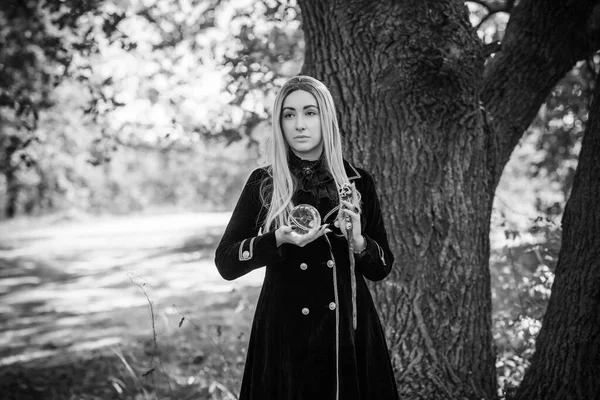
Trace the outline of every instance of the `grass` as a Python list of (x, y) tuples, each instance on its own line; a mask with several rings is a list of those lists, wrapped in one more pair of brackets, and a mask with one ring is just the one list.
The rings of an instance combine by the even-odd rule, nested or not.
[[(59, 355), (50, 359), (38, 360), (0, 368), (0, 391), (5, 399), (33, 400), (46, 399), (176, 399), (180, 400), (191, 399), (236, 399), (242, 375), (250, 323), (259, 289), (255, 287), (247, 287), (240, 291), (222, 294), (225, 301), (214, 303), (208, 308), (199, 307), (192, 315), (187, 315), (176, 307), (156, 310), (156, 348), (153, 338), (151, 317), (147, 319), (147, 334), (125, 337), (119, 346), (88, 352)], [(248, 306), (240, 306), (240, 304), (253, 304)]]
[(219, 214), (188, 214), (93, 218), (81, 221), (45, 220), (18, 221), (0, 228), (0, 380), (0, 398), (25, 400), (56, 399), (192, 399), (206, 400), (236, 399), (240, 384), (251, 322), (259, 290), (260, 276), (230, 285), (219, 277), (211, 257), (227, 220)]
[[(82, 222), (30, 221), (0, 227), (0, 399), (40, 399), (191, 399), (208, 400), (235, 399), (240, 385), (251, 322), (259, 290), (256, 277), (228, 288), (218, 274), (211, 258), (225, 222), (211, 215), (188, 214), (180, 215), (87, 220)], [(524, 325), (514, 323), (515, 315), (536, 317), (546, 304), (549, 289), (534, 303), (520, 301), (522, 296), (528, 300), (530, 289), (543, 286), (548, 274), (538, 277), (539, 261), (530, 250), (541, 246), (527, 244), (520, 247), (492, 248), (491, 267), (494, 290), (494, 333), (499, 352), (498, 372), (501, 390), (518, 385), (534, 344), (534, 338), (523, 339)], [(541, 255), (553, 264), (558, 253), (558, 246)], [(515, 271), (529, 272), (528, 284), (524, 284)], [(14, 360), (28, 355), (29, 361)]]

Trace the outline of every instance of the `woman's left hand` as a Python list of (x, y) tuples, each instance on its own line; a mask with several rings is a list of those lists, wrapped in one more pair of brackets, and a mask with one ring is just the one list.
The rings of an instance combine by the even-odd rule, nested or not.
[[(353, 240), (354, 248), (360, 250), (364, 249), (365, 245), (366, 245), (364, 237), (362, 235), (361, 219), (358, 211), (358, 207), (347, 201), (342, 200), (341, 203), (343, 207), (338, 217), (339, 228), (342, 232), (344, 236), (348, 240)], [(350, 217), (351, 222), (352, 226), (352, 237), (349, 239), (348, 237), (346, 216)]]

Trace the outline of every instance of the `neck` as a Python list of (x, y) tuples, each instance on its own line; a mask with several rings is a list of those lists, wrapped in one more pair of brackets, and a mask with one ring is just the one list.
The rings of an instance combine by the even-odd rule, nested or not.
[(319, 159), (320, 159), (323, 150), (321, 145), (321, 147), (313, 150), (309, 152), (299, 152), (290, 147), (290, 150), (299, 158), (303, 160), (310, 161), (315, 161)]

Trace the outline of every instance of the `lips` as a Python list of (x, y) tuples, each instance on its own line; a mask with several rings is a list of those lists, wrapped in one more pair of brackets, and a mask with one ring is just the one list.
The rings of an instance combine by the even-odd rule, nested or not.
[(296, 136), (295, 139), (306, 139), (310, 138), (309, 136), (301, 135), (300, 136)]

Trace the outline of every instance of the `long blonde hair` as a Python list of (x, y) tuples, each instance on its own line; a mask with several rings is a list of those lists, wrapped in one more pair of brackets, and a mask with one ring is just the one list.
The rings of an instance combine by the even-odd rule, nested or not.
[(327, 87), (321, 82), (311, 77), (299, 75), (292, 78), (285, 83), (277, 94), (274, 103), (272, 118), (272, 136), (270, 141), (269, 152), (270, 166), (266, 169), (269, 173), (271, 182), (264, 181), (261, 190), (261, 197), (264, 204), (268, 204), (268, 210), (262, 226), (264, 233), (287, 224), (288, 216), (294, 206), (292, 199), (295, 190), (293, 177), (290, 171), (288, 161), (289, 145), (285, 140), (281, 126), (282, 109), (285, 98), (291, 93), (298, 90), (303, 90), (313, 95), (316, 99), (319, 112), (323, 144), (323, 152), (322, 157), (326, 167), (334, 178), (338, 190), (345, 183), (350, 183), (344, 167), (342, 153), (342, 139), (340, 133), (333, 99)]

